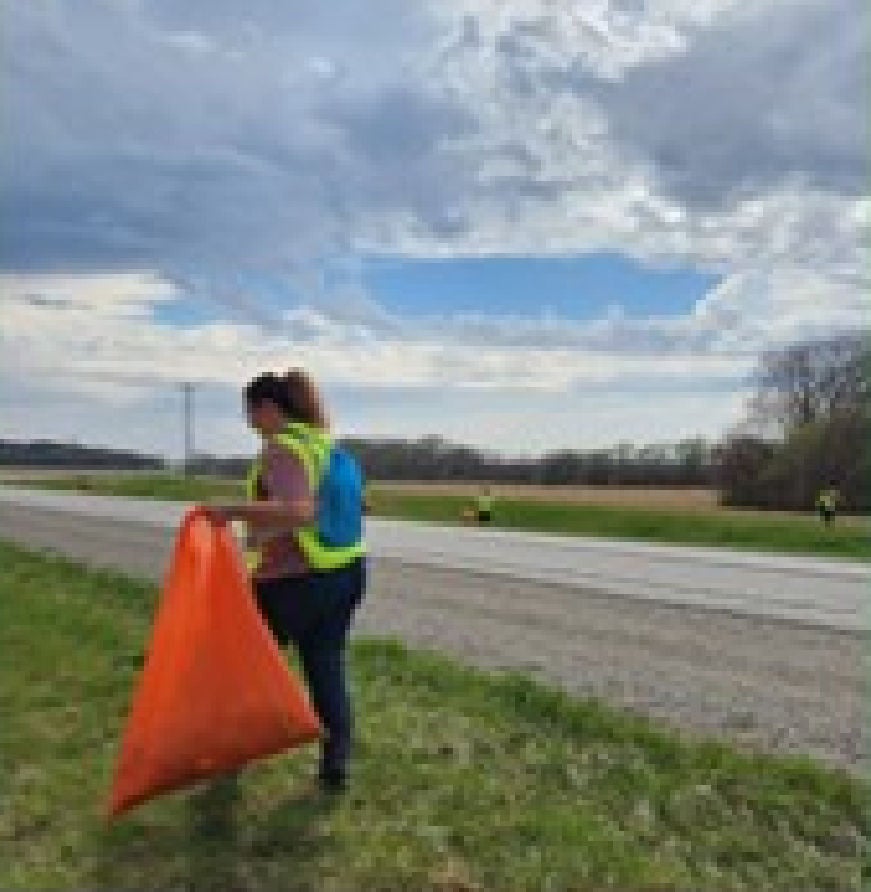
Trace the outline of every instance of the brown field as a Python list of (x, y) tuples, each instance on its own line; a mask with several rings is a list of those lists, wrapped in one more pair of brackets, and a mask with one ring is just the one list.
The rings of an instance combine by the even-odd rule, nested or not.
[[(817, 520), (813, 512), (766, 511), (726, 507), (719, 504), (719, 493), (716, 489), (700, 488), (680, 488), (625, 486), (545, 486), (529, 484), (490, 485), (491, 492), (497, 497), (540, 502), (670, 510), (682, 513), (689, 512), (799, 518)], [(372, 486), (380, 491), (410, 494), (472, 497), (488, 484), (467, 482), (397, 481), (372, 481)], [(867, 523), (868, 517), (841, 514), (838, 523), (849, 525)]]
[[(718, 493), (715, 489), (612, 486), (545, 486), (529, 484), (497, 484), (490, 487), (494, 495), (506, 498), (554, 503), (585, 504), (700, 510), (718, 509)], [(427, 495), (473, 496), (486, 484), (467, 482), (453, 482), (373, 481), (373, 486), (383, 491)]]

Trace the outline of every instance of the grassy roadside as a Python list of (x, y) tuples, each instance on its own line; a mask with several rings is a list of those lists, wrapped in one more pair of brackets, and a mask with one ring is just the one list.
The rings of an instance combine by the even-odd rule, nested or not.
[[(768, 516), (763, 513), (709, 514), (668, 509), (537, 502), (500, 498), (495, 515), (496, 526), (503, 528), (562, 534), (587, 535), (689, 545), (736, 548), (778, 552), (815, 554), (864, 560), (871, 558), (871, 537), (868, 526), (846, 525), (824, 529), (815, 518), (800, 517)], [(372, 495), (373, 513), (380, 516), (416, 519), (449, 523), (454, 523), (469, 500), (458, 496), (422, 496), (375, 490)]]
[(310, 749), (253, 766), (236, 786), (220, 783), (148, 804), (126, 820), (105, 828), (98, 818), (130, 689), (142, 660), (155, 594), (154, 587), (118, 575), (86, 571), (58, 557), (42, 556), (0, 544), (0, 745), (0, 889), (90, 888), (283, 889), (578, 890), (861, 889), (859, 848), (870, 836), (867, 786), (844, 774), (802, 760), (741, 755), (724, 744), (683, 741), (671, 732), (590, 701), (577, 701), (518, 675), (496, 675), (468, 670), (436, 655), (410, 651), (394, 642), (369, 639), (357, 641), (353, 654), (360, 738), (358, 769), (352, 793), (331, 805), (308, 791), (314, 753)]
[[(815, 517), (743, 512), (707, 513), (670, 508), (653, 509), (631, 506), (612, 506), (516, 499), (499, 499), (494, 525), (504, 528), (562, 534), (612, 537), (666, 543), (810, 554), (861, 560), (871, 560), (871, 528), (868, 521), (845, 523), (826, 530)], [(116, 495), (190, 501), (242, 498), (244, 488), (238, 482), (206, 478), (189, 478), (168, 474), (117, 475), (109, 476), (73, 475), (61, 478), (15, 481), (15, 485)], [(377, 516), (431, 521), (441, 523), (456, 523), (469, 501), (465, 496), (408, 493), (374, 485), (371, 491), (372, 513)]]
[(180, 474), (162, 473), (145, 473), (127, 474), (120, 472), (116, 474), (72, 474), (65, 476), (24, 479), (12, 478), (5, 482), (13, 486), (40, 489), (89, 493), (99, 495), (112, 495), (136, 498), (149, 498), (173, 501), (205, 501), (223, 498), (236, 499), (244, 497), (244, 485), (239, 481), (203, 476), (186, 477)]

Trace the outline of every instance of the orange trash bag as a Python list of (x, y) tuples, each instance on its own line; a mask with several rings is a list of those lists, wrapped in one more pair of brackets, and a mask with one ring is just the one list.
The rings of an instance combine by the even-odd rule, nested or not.
[(164, 585), (145, 665), (138, 683), (119, 754), (108, 809), (112, 818), (153, 796), (238, 767), (253, 759), (269, 755), (317, 738), (321, 729), (302, 683), (291, 674), (254, 601), (248, 576), (228, 526), (212, 524), (201, 512), (193, 510), (183, 520)]

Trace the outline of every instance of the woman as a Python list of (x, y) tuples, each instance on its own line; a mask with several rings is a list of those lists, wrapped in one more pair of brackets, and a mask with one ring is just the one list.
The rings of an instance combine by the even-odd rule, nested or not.
[(317, 493), (325, 457), (330, 451), (326, 417), (319, 394), (311, 380), (299, 369), (282, 377), (266, 373), (252, 380), (244, 391), (249, 424), (261, 437), (264, 445), (248, 479), (251, 501), (243, 504), (207, 506), (206, 511), (216, 521), (241, 520), (247, 523), (249, 543), (254, 549), (254, 559), (249, 563), (259, 608), (279, 644), (293, 643), (298, 651), (313, 703), (327, 732), (322, 744), (319, 780), (323, 788), (336, 792), (346, 786), (351, 749), (352, 713), (346, 678), (346, 649), (352, 617), (365, 591), (366, 568), (362, 542), (349, 549), (333, 549), (331, 570), (319, 566), (319, 545), (311, 552), (311, 539), (316, 536), (319, 508)]

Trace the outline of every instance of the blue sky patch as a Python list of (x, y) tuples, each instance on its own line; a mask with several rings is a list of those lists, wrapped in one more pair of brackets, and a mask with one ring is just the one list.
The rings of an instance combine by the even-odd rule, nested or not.
[(473, 313), (501, 316), (537, 316), (546, 311), (567, 319), (582, 320), (600, 317), (613, 305), (619, 305), (631, 316), (673, 316), (685, 314), (720, 279), (715, 274), (688, 267), (660, 267), (648, 266), (619, 254), (603, 253), (569, 258), (530, 257), (497, 257), (412, 260), (403, 258), (369, 259), (363, 264), (363, 281), (375, 300), (391, 312), (401, 316), (423, 316), (436, 314)]
[(219, 319), (224, 315), (218, 306), (206, 300), (186, 297), (165, 301), (161, 301), (154, 304), (152, 318), (159, 324), (180, 328), (193, 328), (213, 322)]

